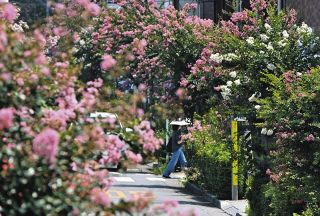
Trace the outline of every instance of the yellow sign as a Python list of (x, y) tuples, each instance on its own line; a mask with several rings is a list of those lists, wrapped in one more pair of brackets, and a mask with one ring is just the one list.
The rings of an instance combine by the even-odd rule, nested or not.
[(239, 151), (238, 140), (238, 122), (233, 120), (232, 123), (231, 133), (232, 135), (233, 152), (234, 154), (232, 164), (232, 183), (234, 186), (238, 186), (238, 155)]

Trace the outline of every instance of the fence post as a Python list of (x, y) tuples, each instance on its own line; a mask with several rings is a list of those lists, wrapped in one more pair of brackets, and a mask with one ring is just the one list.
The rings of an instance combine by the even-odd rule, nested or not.
[(231, 135), (233, 152), (232, 167), (232, 200), (238, 200), (238, 155), (239, 151), (238, 140), (238, 124), (237, 120), (232, 120)]

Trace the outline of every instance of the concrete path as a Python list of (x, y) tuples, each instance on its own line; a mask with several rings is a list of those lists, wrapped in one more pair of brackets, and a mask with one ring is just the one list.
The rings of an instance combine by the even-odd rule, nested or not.
[(130, 195), (135, 193), (140, 192), (152, 191), (155, 197), (154, 204), (160, 204), (164, 201), (168, 199), (172, 200), (177, 200), (179, 203), (179, 210), (185, 210), (185, 208), (191, 209), (190, 208), (194, 209), (198, 212), (200, 216), (225, 216), (229, 215), (225, 213), (220, 209), (216, 208), (209, 202), (204, 200), (202, 196), (197, 195), (193, 195), (187, 192), (184, 188), (180, 181), (181, 175), (173, 173), (172, 175), (173, 179), (165, 179), (160, 176), (158, 176), (148, 173), (134, 172), (130, 171), (127, 173), (111, 173), (111, 178), (114, 182), (112, 187), (109, 192), (109, 196), (116, 202), (122, 199), (128, 199)]

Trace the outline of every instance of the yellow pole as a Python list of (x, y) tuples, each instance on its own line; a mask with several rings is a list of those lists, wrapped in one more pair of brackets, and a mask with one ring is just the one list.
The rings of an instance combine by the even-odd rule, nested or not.
[(232, 120), (231, 134), (233, 151), (232, 168), (232, 200), (238, 200), (238, 155), (239, 151), (238, 140), (238, 122), (234, 120)]

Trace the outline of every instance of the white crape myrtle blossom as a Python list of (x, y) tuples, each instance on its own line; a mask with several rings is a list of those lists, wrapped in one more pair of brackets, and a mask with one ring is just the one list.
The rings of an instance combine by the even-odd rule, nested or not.
[(262, 50), (261, 49), (260, 54), (264, 54), (266, 53)]
[(267, 42), (269, 39), (269, 37), (265, 34), (261, 34), (260, 37), (263, 42)]
[(267, 134), (267, 128), (262, 128), (261, 133), (262, 134), (264, 135)]
[(222, 85), (220, 86), (221, 90), (221, 94), (223, 98), (223, 99), (227, 100), (230, 98), (227, 96), (231, 95), (231, 89), (227, 87), (229, 86), (225, 85)]
[(296, 74), (298, 77), (302, 76), (302, 73), (301, 72), (297, 72)]
[(232, 78), (236, 78), (237, 76), (237, 72), (235, 71), (230, 72), (229, 74)]
[(258, 110), (262, 107), (260, 105), (256, 105), (253, 107), (257, 110)]
[(229, 98), (229, 94), (226, 92), (221, 92), (221, 94), (224, 100), (228, 100)]
[(231, 81), (227, 81), (227, 86), (230, 87), (232, 86), (233, 82)]
[(228, 54), (223, 55), (223, 59), (226, 61), (231, 62), (239, 58), (238, 57), (236, 54), (232, 53), (228, 53)]
[(281, 47), (285, 47), (287, 45), (286, 40), (282, 40), (278, 42), (278, 45)]
[(312, 34), (313, 31), (311, 27), (310, 27), (305, 23), (303, 21), (302, 25), (297, 28), (297, 32), (300, 34), (308, 34), (308, 35)]
[(238, 79), (234, 81), (235, 85), (237, 85), (237, 86), (241, 84), (241, 83), (240, 79)]
[(266, 47), (269, 51), (275, 50), (274, 49), (271, 42), (270, 41)]
[(257, 100), (256, 96), (257, 94), (258, 93), (254, 93), (253, 95), (252, 93), (252, 96), (248, 98), (249, 102), (253, 102)]
[(267, 68), (270, 70), (275, 70), (276, 68), (276, 66), (274, 64), (270, 63), (267, 65)]
[(254, 38), (252, 37), (250, 37), (247, 39), (246, 40), (247, 43), (252, 45), (253, 43), (254, 45)]
[(223, 56), (218, 53), (214, 54), (213, 53), (210, 57), (211, 60), (219, 64), (223, 61)]
[(289, 34), (285, 29), (282, 33), (283, 37), (286, 39), (290, 38), (289, 37)]
[(82, 38), (79, 42), (81, 46), (84, 46), (85, 44), (85, 42)]
[(269, 136), (273, 135), (273, 130), (271, 129), (269, 129), (266, 134), (267, 135)]
[(18, 25), (20, 24), (15, 23), (12, 25), (11, 26), (12, 31), (17, 32), (24, 32), (23, 28), (21, 27), (23, 26)]
[(272, 27), (267, 23), (265, 23), (264, 26), (269, 34), (270, 31), (272, 31)]

